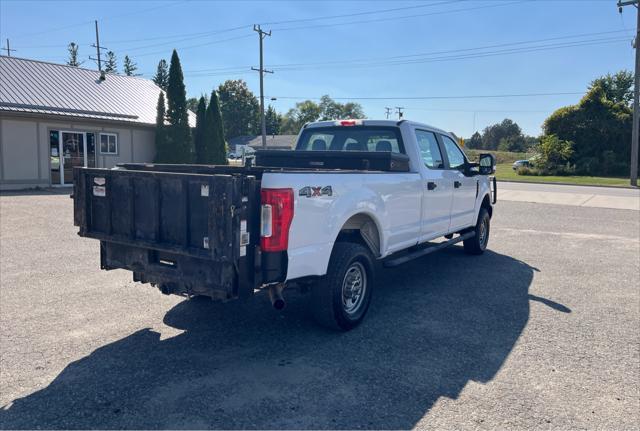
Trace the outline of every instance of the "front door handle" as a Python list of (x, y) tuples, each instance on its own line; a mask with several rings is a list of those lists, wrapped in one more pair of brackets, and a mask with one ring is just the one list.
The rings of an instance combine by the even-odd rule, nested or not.
[(437, 186), (438, 185), (434, 182), (428, 182), (427, 185), (427, 189), (431, 191), (432, 190), (434, 190)]
[(462, 183), (458, 181), (454, 181), (454, 188), (460, 188), (462, 184)]

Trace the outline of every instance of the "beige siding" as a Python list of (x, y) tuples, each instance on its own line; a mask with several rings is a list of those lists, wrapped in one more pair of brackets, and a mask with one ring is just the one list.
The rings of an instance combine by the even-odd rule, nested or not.
[(144, 163), (153, 161), (155, 156), (155, 132), (151, 130), (143, 130), (133, 130), (133, 141), (134, 141), (132, 161)]
[[(4, 112), (0, 118), (0, 189), (22, 188), (51, 185), (50, 164), (50, 147), (49, 134), (51, 130), (84, 132), (97, 134), (96, 143), (96, 166), (110, 168), (118, 163), (129, 162), (153, 162), (155, 151), (154, 141), (155, 135), (153, 127), (123, 127), (115, 125), (81, 121), (58, 121), (46, 119), (36, 119), (8, 116)], [(114, 155), (100, 153), (99, 132), (116, 134), (118, 141), (118, 152)]]
[(2, 164), (1, 168), (3, 181), (12, 182), (20, 181), (33, 182), (39, 180), (38, 161), (38, 142), (37, 123), (34, 121), (22, 121), (2, 118), (0, 126), (0, 150), (2, 153)]

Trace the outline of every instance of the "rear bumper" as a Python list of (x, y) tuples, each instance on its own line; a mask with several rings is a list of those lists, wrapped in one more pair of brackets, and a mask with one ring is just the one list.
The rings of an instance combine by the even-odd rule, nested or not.
[(122, 269), (132, 271), (134, 281), (157, 285), (163, 293), (189, 296), (194, 295), (205, 295), (213, 298), (227, 300), (254, 293), (242, 291), (242, 284), (238, 282), (238, 276), (235, 266), (228, 262), (217, 262), (205, 259), (160, 251), (101, 241), (100, 247), (101, 263), (101, 268), (105, 270)]

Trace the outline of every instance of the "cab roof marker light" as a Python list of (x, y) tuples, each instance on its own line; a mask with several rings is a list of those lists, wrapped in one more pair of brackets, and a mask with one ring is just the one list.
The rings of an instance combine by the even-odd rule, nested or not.
[(337, 126), (356, 126), (363, 125), (363, 120), (338, 120), (333, 123)]

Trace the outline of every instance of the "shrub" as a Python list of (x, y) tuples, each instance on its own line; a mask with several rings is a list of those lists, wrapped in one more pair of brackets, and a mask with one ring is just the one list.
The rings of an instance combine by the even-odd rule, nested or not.
[(556, 166), (550, 168), (529, 166), (531, 167), (519, 167), (516, 171), (518, 175), (539, 176), (567, 176), (576, 174), (576, 169), (574, 165), (568, 163), (564, 165)]
[(537, 168), (531, 167), (521, 166), (517, 168), (516, 172), (518, 175), (529, 176), (537, 176), (541, 175), (539, 170)]
[(568, 162), (573, 154), (573, 142), (559, 139), (556, 135), (547, 135), (542, 138), (537, 148), (539, 162), (543, 168), (552, 169)]

